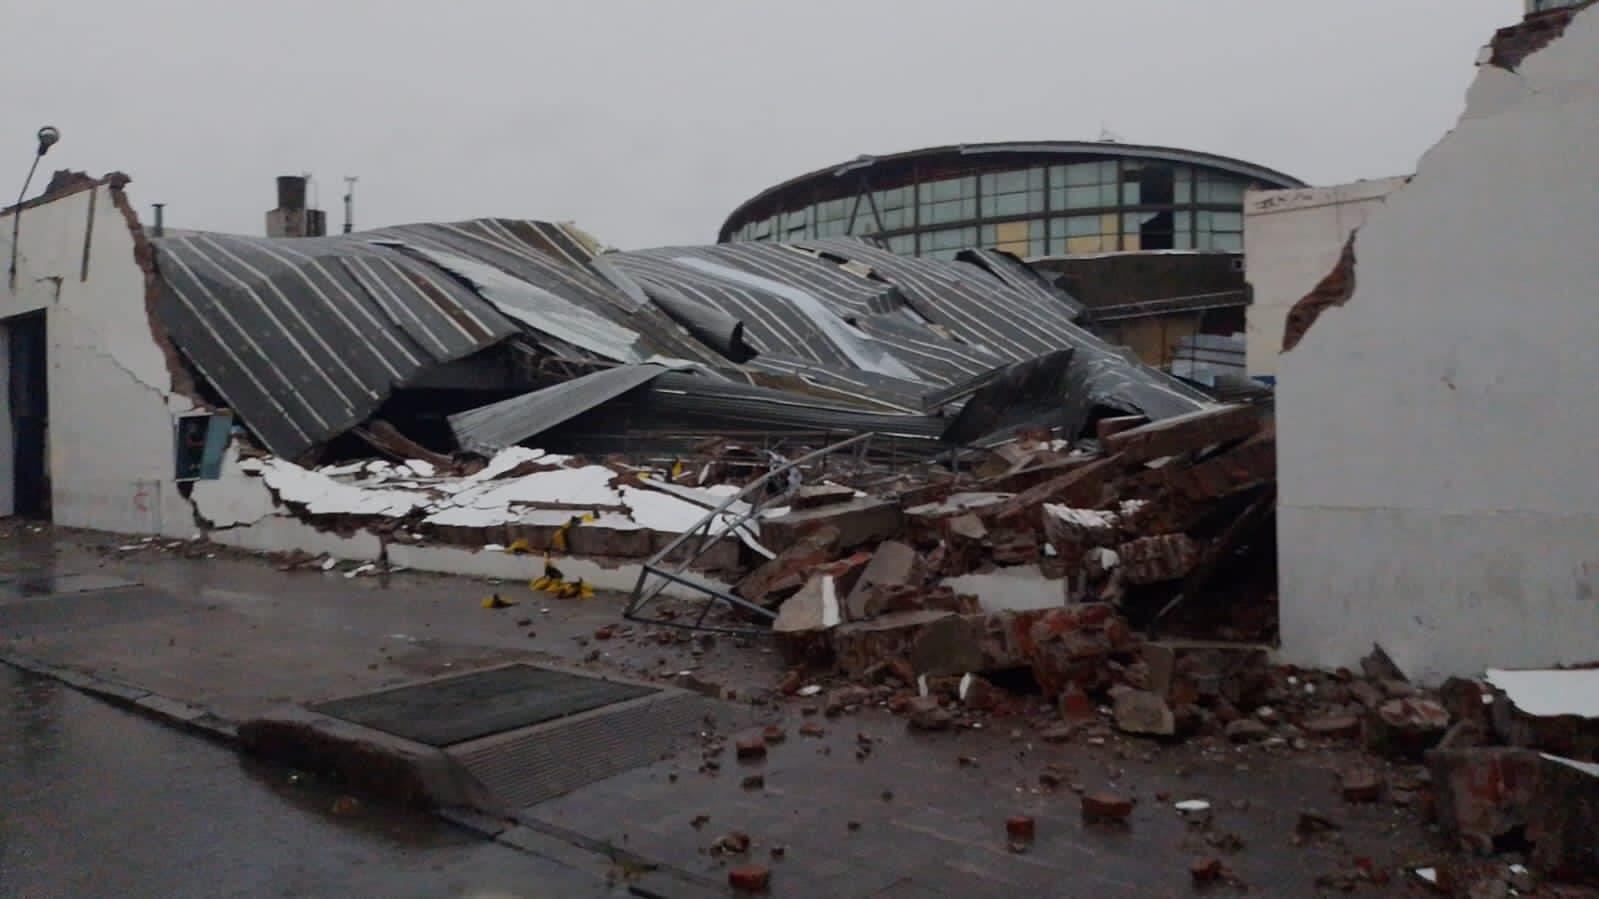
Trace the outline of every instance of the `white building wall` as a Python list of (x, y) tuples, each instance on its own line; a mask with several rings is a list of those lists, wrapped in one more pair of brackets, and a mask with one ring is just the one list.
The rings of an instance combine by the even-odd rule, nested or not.
[(1384, 200), (1407, 182), (1405, 177), (1394, 177), (1335, 186), (1246, 192), (1245, 200), (1245, 247), (1252, 301), (1246, 315), (1246, 366), (1250, 377), (1274, 378), (1287, 315), (1294, 304), (1312, 290), (1335, 265), (1350, 234), (1383, 204)]
[[(153, 338), (145, 300), (144, 275), (134, 256), (135, 237), (108, 184), (22, 210), (18, 273), (14, 289), (0, 279), (0, 319), (44, 309), (49, 347), (49, 464), (52, 480), (52, 520), (60, 525), (120, 532), (190, 536), (195, 530), (188, 502), (176, 491), (174, 481), (174, 415), (194, 408), (188, 400), (174, 395), (166, 359)], [(0, 215), (0, 252), (9, 264), (13, 214)], [(9, 463), (10, 440), (3, 445)]]
[(1370, 218), (1355, 239), (1356, 288), (1346, 305), (1325, 310), (1298, 346), (1278, 359), (1279, 517), (1283, 651), (1289, 662), (1347, 666), (1380, 642), (1411, 675), (1427, 680), (1480, 673), (1487, 666), (1535, 666), (1599, 659), (1599, 482), (1593, 462), (1599, 436), (1599, 178), (1599, 7), (1579, 14), (1563, 37), (1522, 63), (1517, 73), (1483, 66), (1460, 125), (1425, 156), (1414, 179)]

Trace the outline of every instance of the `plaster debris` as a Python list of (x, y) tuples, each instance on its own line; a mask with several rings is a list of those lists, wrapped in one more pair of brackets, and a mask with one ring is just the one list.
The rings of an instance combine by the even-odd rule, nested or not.
[(1524, 670), (1490, 669), (1486, 674), (1487, 682), (1504, 693), (1509, 701), (1522, 713), (1535, 717), (1576, 716), (1586, 718), (1599, 718), (1599, 669), (1560, 670), (1556, 669)]

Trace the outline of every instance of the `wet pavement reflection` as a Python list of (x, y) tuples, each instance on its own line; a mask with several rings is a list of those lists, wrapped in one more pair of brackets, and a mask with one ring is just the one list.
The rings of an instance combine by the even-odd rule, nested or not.
[(616, 895), (594, 876), (491, 843), (422, 814), (360, 804), (293, 772), (243, 761), (231, 751), (81, 695), (65, 685), (0, 665), (0, 897), (175, 897), (198, 896), (575, 897)]

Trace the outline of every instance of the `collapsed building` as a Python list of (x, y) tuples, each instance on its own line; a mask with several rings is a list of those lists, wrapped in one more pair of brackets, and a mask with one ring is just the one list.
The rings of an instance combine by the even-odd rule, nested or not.
[[(127, 202), (125, 175), (79, 180), (26, 206), (18, 285), (10, 294), (10, 323), (39, 322), (51, 378), (12, 385), (49, 408), (36, 471), (13, 472), (10, 483), (42, 483), (51, 518), (62, 525), (214, 541), (251, 550), (325, 555), (358, 563), (532, 579), (546, 551), (592, 586), (628, 587), (640, 564), (750, 482), (790, 459), (857, 435), (874, 435), (859, 451), (878, 499), (895, 502), (936, 482), (948, 496), (993, 474), (993, 448), (1006, 446), (1009, 494), (1062, 475), (1092, 456), (1105, 427), (1203, 417), (1228, 408), (1194, 386), (1159, 372), (1076, 324), (1081, 304), (1003, 252), (972, 249), (953, 261), (902, 257), (860, 238), (612, 252), (573, 226), (500, 219), (393, 227), (357, 234), (280, 239), (192, 232), (147, 236)], [(780, 551), (762, 544), (763, 519), (720, 533), (726, 545), (700, 560), (723, 587)], [(516, 545), (541, 559), (483, 550)]]

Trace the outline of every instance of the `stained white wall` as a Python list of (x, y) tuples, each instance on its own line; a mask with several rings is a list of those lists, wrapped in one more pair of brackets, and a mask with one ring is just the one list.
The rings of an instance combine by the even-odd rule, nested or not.
[(1283, 651), (1289, 662), (1346, 666), (1380, 642), (1411, 675), (1431, 681), (1497, 666), (1534, 666), (1599, 659), (1599, 390), (1599, 88), (1599, 7), (1578, 14), (1564, 37), (1525, 61), (1517, 73), (1482, 67), (1459, 126), (1423, 158), (1415, 179), (1370, 217), (1355, 239), (1357, 287), (1346, 305), (1326, 310), (1297, 347), (1278, 360), (1279, 518)]
[[(187, 502), (174, 485), (174, 414), (192, 410), (189, 400), (171, 395), (171, 377), (148, 320), (143, 274), (134, 257), (134, 236), (108, 185), (99, 185), (23, 211), (18, 272), (14, 289), (0, 279), (0, 319), (36, 310), (46, 311), (53, 521), (61, 525), (128, 533), (193, 534), (195, 524)], [(0, 215), (0, 252), (9, 263), (13, 214)]]
[(1350, 235), (1396, 190), (1405, 185), (1405, 177), (1359, 181), (1340, 186), (1247, 192), (1245, 199), (1245, 247), (1252, 301), (1246, 315), (1246, 366), (1250, 377), (1275, 377), (1287, 315), (1294, 304), (1308, 293), (1333, 269)]

